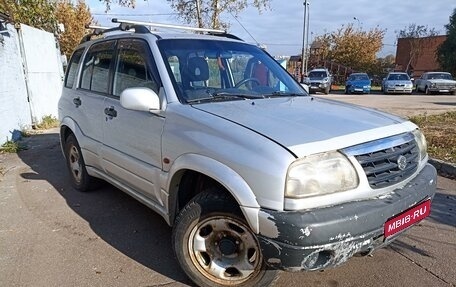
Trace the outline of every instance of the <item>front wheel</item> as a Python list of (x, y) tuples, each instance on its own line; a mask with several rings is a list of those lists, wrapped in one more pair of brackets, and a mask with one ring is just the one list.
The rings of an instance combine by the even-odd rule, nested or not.
[(426, 95), (430, 95), (431, 93), (428, 86), (426, 86), (425, 89), (425, 93)]
[(206, 191), (195, 196), (184, 208), (180, 213), (173, 229), (173, 245), (176, 256), (182, 268), (192, 281), (201, 286), (267, 286), (276, 278), (277, 271), (269, 268), (264, 261), (257, 238), (241, 215), (241, 211), (237, 205), (230, 197), (219, 191)]

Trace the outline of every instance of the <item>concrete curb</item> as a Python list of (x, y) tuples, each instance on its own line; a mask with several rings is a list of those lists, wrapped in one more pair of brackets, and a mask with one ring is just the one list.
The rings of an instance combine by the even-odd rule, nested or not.
[(429, 158), (429, 163), (433, 165), (436, 168), (439, 175), (452, 179), (456, 179), (456, 164), (449, 163), (444, 161), (432, 158)]

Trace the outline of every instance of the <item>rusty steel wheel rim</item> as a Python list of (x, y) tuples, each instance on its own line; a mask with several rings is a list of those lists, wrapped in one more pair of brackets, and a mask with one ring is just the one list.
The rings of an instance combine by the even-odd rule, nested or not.
[(242, 222), (233, 218), (224, 216), (215, 216), (206, 219), (198, 223), (191, 231), (188, 242), (189, 253), (193, 264), (198, 270), (202, 274), (207, 278), (216, 283), (230, 285), (239, 284), (255, 276), (259, 271), (259, 267), (262, 259), (257, 240), (246, 225)]

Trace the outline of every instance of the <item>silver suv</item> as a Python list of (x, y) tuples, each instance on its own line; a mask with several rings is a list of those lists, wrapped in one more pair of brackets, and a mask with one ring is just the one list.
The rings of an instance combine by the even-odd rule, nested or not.
[(327, 94), (331, 91), (332, 79), (332, 77), (328, 70), (324, 68), (318, 68), (310, 71), (304, 81), (309, 87), (309, 91), (310, 93), (317, 92), (321, 92)]
[[(151, 23), (119, 21), (120, 27), (101, 32), (103, 37), (93, 40), (88, 37), (74, 52), (67, 70), (64, 87), (59, 104), (61, 145), (74, 189), (85, 191), (91, 189), (96, 179), (103, 179), (127, 193), (160, 214), (173, 229), (171, 242), (180, 266), (198, 286), (264, 286), (274, 281), (276, 270), (299, 271), (320, 270), (340, 265), (354, 255), (367, 255), (377, 248), (387, 245), (405, 230), (428, 215), (436, 186), (436, 170), (427, 163), (426, 142), (418, 127), (406, 120), (380, 112), (307, 95), (301, 86), (272, 58), (260, 48), (246, 43), (222, 31), (198, 30), (204, 34), (151, 32), (146, 26), (155, 26)], [(111, 30), (124, 31), (112, 34)]]

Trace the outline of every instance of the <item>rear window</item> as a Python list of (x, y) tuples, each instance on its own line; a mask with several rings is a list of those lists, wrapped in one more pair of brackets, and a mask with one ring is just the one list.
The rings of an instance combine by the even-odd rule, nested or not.
[(65, 81), (65, 87), (70, 88), (72, 88), (76, 77), (80, 60), (84, 49), (79, 49), (74, 52), (71, 58), (70, 63), (68, 67), (67, 73)]

